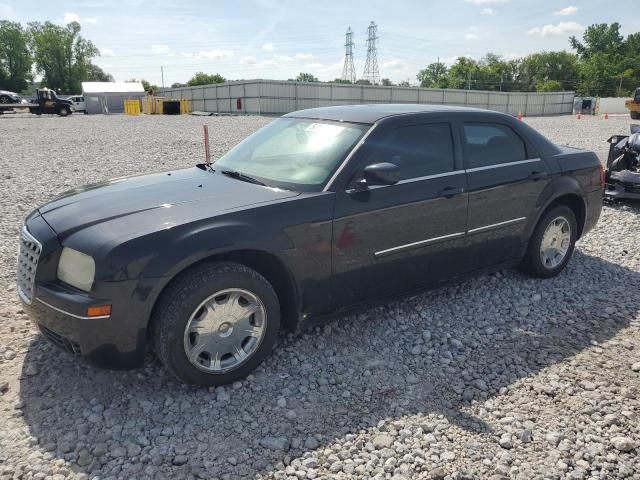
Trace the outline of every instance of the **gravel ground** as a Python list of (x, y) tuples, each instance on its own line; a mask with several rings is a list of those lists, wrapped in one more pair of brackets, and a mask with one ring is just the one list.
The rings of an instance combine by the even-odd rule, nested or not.
[[(270, 119), (255, 117), (74, 116), (67, 118), (17, 115), (0, 117), (0, 209), (0, 436), (0, 478), (46, 479), (215, 478), (303, 479), (316, 478), (576, 479), (640, 478), (640, 295), (640, 205), (606, 206), (597, 228), (580, 241), (567, 270), (554, 280), (533, 280), (513, 271), (504, 271), (341, 319), (311, 331), (283, 336), (274, 355), (247, 380), (217, 390), (195, 389), (173, 382), (151, 356), (144, 369), (130, 372), (101, 371), (84, 365), (43, 341), (22, 311), (13, 284), (18, 228), (26, 212), (61, 190), (110, 177), (192, 165), (202, 159), (201, 124), (208, 123), (216, 156)], [(563, 117), (525, 119), (556, 142), (594, 149), (604, 160), (608, 135), (629, 131), (627, 116), (608, 119)]]

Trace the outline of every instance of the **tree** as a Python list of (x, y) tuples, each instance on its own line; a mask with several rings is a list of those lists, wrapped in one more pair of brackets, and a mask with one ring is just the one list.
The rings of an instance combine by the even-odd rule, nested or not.
[(372, 84), (369, 80), (365, 79), (361, 79), (354, 82), (358, 85), (372, 85)]
[(2, 20), (0, 23), (0, 88), (3, 89), (18, 92), (26, 90), (32, 78), (31, 71), (31, 67), (32, 61), (30, 52), (28, 48), (28, 34), (19, 23)]
[(448, 69), (448, 80), (449, 88), (462, 89), (466, 89), (477, 88), (476, 84), (478, 75), (479, 67), (478, 63), (476, 60), (465, 57), (458, 57), (455, 63)]
[(100, 55), (99, 51), (92, 42), (85, 39), (80, 35), (81, 25), (77, 22), (72, 22), (63, 27), (50, 22), (41, 23), (32, 21), (29, 25), (31, 44), (36, 70), (43, 75), (43, 84), (52, 89), (60, 89), (69, 93), (79, 92), (81, 88), (81, 81), (88, 77), (92, 58)]
[(182, 83), (176, 82), (171, 85), (171, 88), (182, 88), (187, 86), (187, 85)]
[(219, 74), (207, 74), (203, 72), (197, 72), (188, 82), (187, 80), (186, 86), (195, 86), (215, 84), (227, 82), (225, 78)]
[(448, 84), (447, 74), (448, 70), (445, 64), (441, 62), (435, 62), (430, 64), (424, 69), (419, 71), (416, 77), (420, 82), (420, 86), (426, 88), (447, 88)]
[[(570, 45), (577, 53), (581, 61), (579, 72), (579, 80), (576, 91), (583, 95), (614, 96), (620, 88), (618, 81), (628, 65), (625, 55), (625, 39), (620, 33), (620, 25), (615, 22), (611, 24), (595, 24), (588, 27), (583, 34), (581, 42), (574, 35), (570, 39)], [(634, 36), (630, 43), (637, 43)]]
[(111, 74), (106, 73), (102, 68), (94, 64), (90, 64), (88, 68), (87, 77), (84, 79), (87, 81), (112, 82), (116, 81)]
[[(557, 91), (574, 89), (579, 75), (578, 56), (564, 51), (551, 51), (531, 54), (523, 59), (520, 68), (520, 80), (525, 90), (548, 91), (553, 91), (547, 89), (552, 85), (558, 86)], [(539, 86), (547, 90), (539, 90)]]
[(318, 78), (313, 75), (313, 74), (309, 73), (305, 73), (301, 72), (302, 73), (299, 73), (295, 80), (296, 81), (309, 82), (319, 82)]
[(387, 78), (383, 78), (382, 80), (381, 78), (381, 85), (386, 86), (392, 86), (394, 85), (392, 81), (391, 80)]
[(353, 83), (349, 80), (342, 79), (340, 78), (336, 78), (330, 83), (345, 84), (350, 84)]
[(547, 80), (536, 83), (535, 88), (536, 92), (555, 92), (563, 90), (563, 86), (561, 82), (557, 80)]

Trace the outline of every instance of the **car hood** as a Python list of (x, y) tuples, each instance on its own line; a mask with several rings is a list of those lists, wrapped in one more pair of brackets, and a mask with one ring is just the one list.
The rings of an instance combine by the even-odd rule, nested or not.
[[(95, 225), (131, 217), (132, 228), (144, 217), (161, 225), (176, 209), (167, 207), (185, 207), (206, 204), (206, 213), (210, 216), (227, 211), (257, 204), (280, 200), (289, 197), (298, 195), (300, 193), (262, 186), (230, 178), (218, 173), (195, 167), (186, 169), (147, 175), (120, 178), (90, 185), (63, 193), (57, 198), (39, 208), (40, 213), (46, 221), (61, 238)], [(182, 221), (188, 221), (189, 217), (186, 213)], [(191, 209), (202, 211), (200, 207)], [(175, 217), (171, 217), (171, 221), (175, 223)], [(120, 225), (124, 222), (113, 222)]]

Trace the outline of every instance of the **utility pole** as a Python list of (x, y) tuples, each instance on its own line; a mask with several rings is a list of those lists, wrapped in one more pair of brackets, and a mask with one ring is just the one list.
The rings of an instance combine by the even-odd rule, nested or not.
[(369, 80), (371, 84), (379, 84), (379, 71), (377, 59), (377, 53), (376, 40), (378, 39), (377, 34), (377, 26), (372, 20), (368, 28), (367, 49), (367, 56), (364, 69), (363, 79)]
[(161, 75), (162, 80), (161, 82), (163, 90), (164, 88), (164, 81), (163, 66), (161, 66)]
[(356, 76), (354, 64), (353, 59), (353, 49), (354, 45), (353, 38), (353, 32), (350, 25), (346, 33), (345, 50), (345, 58), (342, 75), (342, 80), (350, 81), (352, 83), (356, 83)]
[(439, 88), (439, 83), (440, 65), (440, 60), (438, 55), (437, 59), (436, 68), (436, 72), (435, 87), (438, 88)]

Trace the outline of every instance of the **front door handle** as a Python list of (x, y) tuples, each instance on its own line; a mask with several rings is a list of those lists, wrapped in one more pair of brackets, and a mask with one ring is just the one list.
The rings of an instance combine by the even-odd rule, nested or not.
[(440, 191), (438, 195), (443, 196), (446, 198), (451, 198), (456, 195), (461, 194), (465, 191), (463, 187), (446, 187)]
[(528, 178), (535, 181), (542, 179), (548, 176), (549, 174), (546, 172), (542, 172), (534, 171), (530, 173)]

